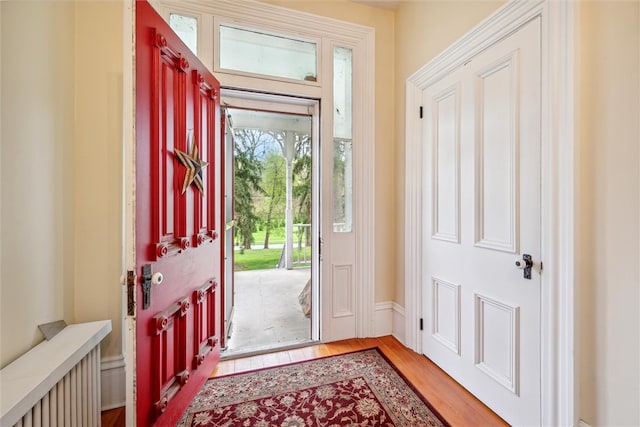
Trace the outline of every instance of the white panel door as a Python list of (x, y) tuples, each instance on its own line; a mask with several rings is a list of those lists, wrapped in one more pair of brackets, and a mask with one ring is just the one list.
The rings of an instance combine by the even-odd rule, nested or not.
[[(424, 244), (423, 311), (424, 315), (423, 352), (465, 387), (512, 425), (540, 425), (540, 419), (540, 160), (540, 86), (540, 20), (536, 19), (512, 35), (489, 48), (423, 92), (425, 161), (424, 190)], [(534, 263), (530, 279), (526, 279), (514, 261), (524, 254), (531, 255)]]

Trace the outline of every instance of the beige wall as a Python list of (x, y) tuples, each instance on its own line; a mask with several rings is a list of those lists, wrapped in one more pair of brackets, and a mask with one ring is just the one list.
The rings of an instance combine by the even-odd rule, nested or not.
[(73, 175), (74, 107), (74, 5), (66, 2), (2, 2), (1, 42), (2, 46), (2, 98), (1, 102), (2, 128), (2, 173), (1, 177), (2, 213), (1, 234), (2, 256), (0, 326), (2, 333), (0, 345), (0, 366), (4, 366), (43, 339), (36, 325), (61, 319), (72, 322), (74, 309), (73, 287)]
[(395, 121), (394, 116), (395, 97), (394, 90), (394, 70), (392, 66), (394, 59), (394, 14), (390, 11), (354, 3), (344, 0), (317, 0), (313, 1), (303, 0), (263, 0), (263, 2), (371, 27), (375, 29), (375, 72), (376, 98), (375, 115), (376, 129), (375, 162), (376, 173), (375, 194), (375, 274), (376, 278), (375, 291), (375, 302), (389, 301), (393, 299), (393, 289), (397, 273), (394, 261), (397, 237), (395, 232), (396, 180), (395, 160), (396, 152), (393, 142)]
[(81, 322), (102, 319), (112, 319), (112, 331), (102, 343), (103, 357), (121, 354), (123, 349), (122, 336), (122, 287), (119, 280), (123, 270), (122, 225), (123, 172), (122, 115), (123, 4), (119, 1), (88, 2), (84, 1), (76, 4), (76, 115), (74, 161), (74, 247), (75, 320)]
[(579, 340), (581, 418), (591, 425), (640, 426), (640, 251), (639, 247), (640, 133), (640, 1), (628, 2), (581, 2), (581, 34), (579, 103), (579, 155), (577, 176), (580, 184), (576, 212), (577, 227), (576, 240), (578, 264), (576, 272), (577, 277)]
[(61, 319), (71, 323), (102, 319), (113, 320), (113, 331), (103, 344), (103, 357), (122, 353), (120, 323), (122, 317), (119, 278), (121, 270), (121, 150), (122, 5), (118, 2), (22, 2), (4, 1), (0, 3), (2, 22), (2, 106), (1, 186), (2, 206), (1, 224), (0, 341), (0, 366), (6, 365), (43, 339), (36, 325)]

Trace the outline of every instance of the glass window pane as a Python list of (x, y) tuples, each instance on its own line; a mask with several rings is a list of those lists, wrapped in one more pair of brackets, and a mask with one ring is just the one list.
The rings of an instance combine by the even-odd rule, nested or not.
[(169, 18), (169, 22), (170, 26), (193, 53), (197, 55), (197, 29), (198, 23), (196, 18), (172, 13)]
[(333, 100), (334, 104), (333, 125), (334, 148), (333, 165), (333, 232), (352, 232), (352, 203), (353, 199), (352, 164), (352, 153), (353, 149), (352, 138), (352, 50), (344, 47), (335, 47), (333, 57)]
[(352, 232), (352, 202), (353, 196), (352, 191), (353, 187), (352, 176), (352, 142), (348, 140), (334, 139), (333, 180), (333, 232)]
[(352, 50), (347, 48), (339, 47), (334, 47), (334, 64), (333, 68), (334, 84), (333, 88), (334, 98), (334, 137), (339, 138), (352, 139)]
[(267, 34), (249, 30), (220, 25), (220, 68), (298, 80), (317, 81), (317, 48), (316, 43), (298, 40), (281, 36)]

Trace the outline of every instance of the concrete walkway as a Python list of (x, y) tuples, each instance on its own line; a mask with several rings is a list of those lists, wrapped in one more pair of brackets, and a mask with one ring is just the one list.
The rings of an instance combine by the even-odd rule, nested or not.
[(281, 269), (242, 271), (235, 272), (235, 311), (232, 321), (231, 337), (227, 342), (227, 348), (221, 356), (226, 357), (269, 350), (274, 348), (298, 344), (310, 341), (311, 335), (311, 327), (310, 318), (305, 317), (298, 301), (298, 296), (311, 276), (309, 267), (291, 270)]

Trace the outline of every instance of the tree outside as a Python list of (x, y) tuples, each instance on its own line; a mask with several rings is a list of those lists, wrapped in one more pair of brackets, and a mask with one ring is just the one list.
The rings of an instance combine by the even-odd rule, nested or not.
[[(291, 166), (294, 220), (298, 224), (311, 224), (311, 142), (309, 134), (286, 135), (286, 132), (276, 132), (257, 129), (236, 129), (234, 133), (235, 139), (234, 155), (235, 175), (234, 181), (235, 213), (235, 245), (240, 247), (241, 253), (259, 243), (264, 250), (269, 249), (271, 244), (283, 244), (284, 240), (287, 177), (286, 150), (286, 138), (294, 138), (294, 152)], [(308, 250), (311, 243), (308, 232), (303, 240)], [(258, 268), (263, 268), (271, 262), (267, 261), (259, 264)], [(251, 265), (244, 265), (244, 269), (250, 269)]]
[(263, 165), (260, 159), (267, 136), (262, 131), (241, 129), (235, 131), (234, 162), (235, 171), (234, 188), (234, 203), (236, 226), (236, 239), (243, 249), (251, 249), (251, 245), (254, 241), (253, 234), (256, 230), (256, 224), (259, 219), (254, 208), (254, 196), (262, 192), (261, 181)]
[(263, 249), (269, 249), (269, 242), (271, 231), (280, 225), (281, 220), (284, 216), (285, 200), (285, 160), (281, 155), (271, 152), (265, 159), (263, 163), (263, 173), (262, 180), (263, 196), (256, 201), (256, 210), (265, 231), (263, 245)]

